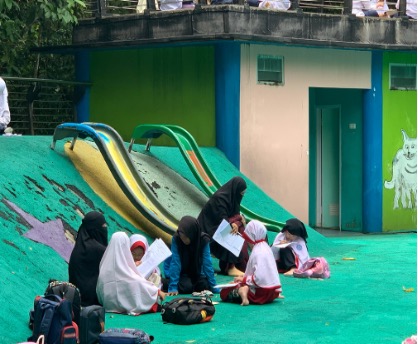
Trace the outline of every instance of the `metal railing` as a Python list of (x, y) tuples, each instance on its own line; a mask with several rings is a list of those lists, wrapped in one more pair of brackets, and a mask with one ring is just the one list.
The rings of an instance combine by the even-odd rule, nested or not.
[[(159, 10), (160, 0), (86, 0), (86, 9), (84, 13), (84, 18), (91, 18), (96, 17), (100, 18), (112, 16), (117, 16), (142, 13), (148, 10)], [(291, 0), (291, 10), (306, 13), (318, 13), (346, 15), (351, 14), (352, 8), (352, 0)], [(183, 7), (190, 8), (190, 3), (194, 3), (197, 7), (211, 4), (211, 0), (183, 0), (183, 3), (188, 5)], [(400, 0), (399, 10), (397, 10), (399, 16), (404, 18), (406, 9), (406, 0)], [(240, 5), (244, 6), (248, 5), (248, 0), (233, 0), (233, 5)], [(395, 10), (396, 0), (387, 1), (390, 10)]]
[(85, 89), (90, 84), (69, 81), (45, 79), (10, 77), (3, 76), (8, 90), (8, 100), (11, 117), (11, 121), (9, 125), (13, 128), (15, 133), (27, 135), (52, 135), (57, 125), (66, 122), (73, 122), (77, 120), (75, 104), (79, 101), (83, 94)]

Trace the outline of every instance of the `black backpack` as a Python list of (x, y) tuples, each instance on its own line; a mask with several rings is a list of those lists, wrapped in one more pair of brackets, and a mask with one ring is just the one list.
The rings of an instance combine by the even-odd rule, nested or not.
[(72, 321), (72, 307), (71, 302), (56, 295), (49, 295), (44, 297), (38, 296), (36, 297), (34, 302), (33, 323), (33, 331), (32, 336), (28, 338), (28, 341), (36, 342), (40, 335), (44, 335), (46, 344), (74, 344), (78, 343), (78, 325)]
[(162, 305), (161, 313), (163, 322), (184, 325), (196, 324), (210, 321), (215, 313), (215, 307), (210, 299), (185, 297), (186, 298), (176, 298)]
[(73, 320), (79, 325), (80, 319), (81, 303), (80, 292), (78, 288), (73, 284), (69, 282), (65, 282), (56, 280), (50, 280), (44, 294), (45, 296), (50, 295), (57, 295), (64, 299), (70, 301), (72, 305), (73, 316)]

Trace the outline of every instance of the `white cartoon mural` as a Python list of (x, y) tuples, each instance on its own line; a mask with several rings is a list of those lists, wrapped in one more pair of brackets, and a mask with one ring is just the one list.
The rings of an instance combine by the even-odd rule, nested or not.
[(403, 137), (403, 147), (397, 151), (392, 163), (392, 180), (383, 182), (386, 189), (395, 189), (393, 209), (399, 208), (399, 198), (401, 201), (402, 208), (416, 208), (417, 204), (416, 196), (417, 196), (417, 154), (416, 138), (409, 138), (405, 131), (401, 130)]

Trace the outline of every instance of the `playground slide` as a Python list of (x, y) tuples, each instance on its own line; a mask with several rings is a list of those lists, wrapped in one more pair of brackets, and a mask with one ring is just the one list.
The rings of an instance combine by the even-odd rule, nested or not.
[[(150, 150), (152, 140), (159, 137), (164, 134), (174, 140), (181, 152), (185, 160), (192, 172), (207, 195), (210, 196), (218, 189), (222, 186), (205, 161), (201, 153), (197, 144), (191, 134), (181, 127), (174, 125), (145, 124), (137, 126), (134, 130), (132, 136), (128, 150), (130, 152), (136, 139), (147, 139), (146, 150)], [(279, 222), (262, 216), (255, 213), (249, 209), (241, 205), (241, 211), (248, 221), (254, 219), (261, 221), (270, 231), (279, 232), (283, 227), (284, 223)]]
[(72, 137), (73, 139), (70, 149), (74, 148), (77, 138), (85, 138), (90, 137), (96, 144), (116, 181), (126, 195), (138, 211), (150, 222), (170, 235), (174, 234), (177, 229), (178, 220), (168, 211), (163, 207), (154, 195), (138, 172), (129, 155), (122, 139), (114, 129), (104, 124), (87, 122), (82, 124), (74, 123), (65, 123), (57, 126), (55, 130), (52, 143), (50, 148), (54, 149), (57, 140)]

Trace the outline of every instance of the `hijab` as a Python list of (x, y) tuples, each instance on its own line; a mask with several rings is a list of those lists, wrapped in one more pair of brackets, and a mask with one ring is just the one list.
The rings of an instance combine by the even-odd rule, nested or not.
[(295, 218), (290, 218), (292, 219), (287, 220), (281, 232), (288, 231), (290, 234), (295, 235), (301, 238), (305, 241), (306, 244), (308, 236), (308, 235), (305, 227), (303, 223), (299, 220)]
[(130, 250), (130, 240), (125, 232), (115, 232), (112, 236), (108, 247), (100, 263), (100, 271), (96, 289), (98, 298), (106, 310), (106, 312), (111, 312), (133, 314), (138, 314), (150, 311), (150, 310), (157, 301), (158, 295), (158, 288), (139, 274)]
[(240, 206), (243, 196), (241, 193), (248, 187), (245, 181), (242, 177), (236, 176), (238, 177), (234, 177), (216, 191), (209, 199), (198, 216), (198, 221), (203, 231), (212, 237), (223, 219), (227, 220), (231, 217), (240, 213)]
[[(199, 277), (201, 272), (203, 259), (203, 246), (210, 241), (210, 237), (205, 233), (203, 233), (198, 222), (194, 217), (188, 216), (184, 216), (180, 221), (176, 233), (172, 236), (177, 245), (181, 264), (181, 273), (184, 273), (196, 281)], [(190, 239), (189, 245), (185, 245), (179, 236), (179, 232), (181, 232)]]
[(280, 278), (278, 274), (275, 260), (272, 252), (269, 246), (265, 240), (267, 232), (266, 228), (259, 220), (252, 220), (247, 225), (244, 231), (243, 238), (249, 243), (254, 245), (245, 271), (244, 276), (246, 277), (247, 283), (256, 287), (261, 287), (271, 289), (277, 289), (281, 288)]
[(105, 217), (99, 212), (93, 211), (86, 214), (78, 231), (75, 245), (70, 257), (68, 270), (69, 272), (69, 281), (79, 288), (81, 296), (81, 305), (84, 306), (98, 304), (96, 292), (96, 285), (99, 272), (99, 267), (100, 261), (106, 249), (108, 242), (107, 236), (108, 232), (107, 227), (103, 227), (106, 222)]
[(138, 234), (134, 234), (130, 236), (130, 249), (131, 251), (138, 247), (140, 247), (144, 250), (144, 254), (145, 254), (149, 247), (148, 241), (147, 240), (145, 236)]

